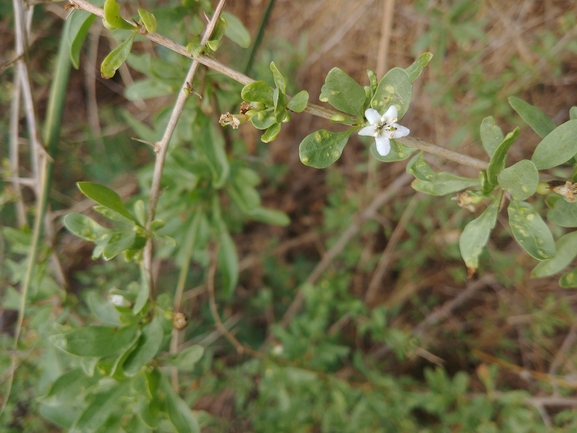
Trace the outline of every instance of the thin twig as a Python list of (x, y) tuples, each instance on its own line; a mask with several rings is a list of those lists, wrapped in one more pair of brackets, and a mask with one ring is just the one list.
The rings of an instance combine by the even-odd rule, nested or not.
[[(150, 193), (148, 213), (146, 228), (149, 229), (151, 224), (154, 219), (157, 205), (160, 194), (160, 184), (164, 165), (170, 140), (182, 113), (189, 95), (187, 89), (192, 85), (193, 79), (199, 64), (198, 59), (194, 59), (185, 79), (181, 90), (178, 95), (177, 99), (163, 136), (161, 140), (157, 144), (159, 149), (156, 156), (153, 178)], [(153, 239), (148, 239), (143, 255), (143, 261), (144, 269), (149, 283), (151, 298), (154, 293), (154, 281), (152, 267)], [(201, 42), (203, 44), (207, 43), (216, 25), (226, 0), (220, 0), (212, 18), (208, 24)], [(85, 0), (72, 0), (75, 2)]]
[[(19, 177), (19, 142), (18, 138), (19, 132), (20, 108), (21, 90), (19, 73), (17, 68), (14, 77), (14, 84), (11, 107), (10, 132), (10, 176), (15, 179)], [(12, 185), (15, 201), (16, 213), (18, 226), (22, 227), (27, 224), (26, 215), (26, 210), (21, 190), (21, 184), (17, 181), (13, 179)]]
[(207, 281), (210, 309), (217, 328), (235, 348), (239, 354), (246, 353), (254, 357), (261, 358), (265, 358), (267, 354), (253, 349), (239, 342), (234, 335), (230, 333), (223, 323), (218, 312), (218, 309), (216, 304), (214, 282), (217, 264), (217, 259), (218, 247), (211, 252), (211, 263), (208, 272)]
[[(577, 381), (573, 380), (569, 380), (562, 377), (554, 376), (547, 373), (543, 373), (527, 369), (499, 358), (475, 349), (471, 353), (479, 359), (484, 362), (497, 365), (502, 368), (517, 374), (521, 377), (525, 378), (529, 377), (536, 380), (550, 384), (555, 383), (557, 386), (569, 389), (577, 390)], [(556, 397), (554, 398), (558, 399), (561, 397)]]
[[(286, 328), (294, 316), (302, 307), (304, 300), (304, 292), (303, 287), (314, 284), (335, 258), (346, 246), (351, 239), (356, 235), (363, 223), (372, 218), (376, 213), (379, 208), (389, 201), (395, 196), (399, 189), (406, 185), (413, 177), (406, 173), (400, 176), (386, 189), (378, 195), (366, 209), (356, 214), (351, 224), (345, 232), (340, 237), (330, 250), (329, 249), (298, 291), (293, 301), (287, 310), (280, 324), (281, 328)], [(267, 339), (270, 340), (271, 336)]]
[(382, 254), (377, 267), (373, 275), (365, 296), (365, 305), (369, 306), (372, 302), (381, 284), (382, 279), (386, 272), (392, 256), (401, 237), (405, 230), (407, 224), (422, 196), (419, 192), (412, 197), (404, 211), (402, 216), (395, 228)]
[[(159, 44), (177, 53), (195, 60), (207, 67), (245, 85), (252, 83), (253, 79), (237, 71), (222, 64), (210, 57), (204, 55), (194, 56), (187, 51), (185, 47), (157, 33), (151, 33), (144, 36), (150, 40)], [(481, 160), (461, 154), (425, 141), (423, 140), (411, 137), (397, 138), (399, 142), (426, 152), (437, 155), (456, 162), (460, 164), (483, 170), (487, 169), (487, 163)], [(304, 111), (312, 115), (329, 120), (336, 114), (342, 115), (355, 121), (356, 119), (346, 114), (314, 104), (309, 103)], [(89, 3), (85, 0), (69, 0), (71, 4), (80, 9), (86, 10), (98, 16), (103, 17), (103, 10)]]
[[(183, 245), (183, 250), (184, 263), (181, 267), (174, 298), (174, 312), (181, 312), (182, 297), (190, 265), (191, 258), (196, 241), (196, 237), (202, 214), (202, 212), (197, 211), (192, 222), (188, 236)], [(179, 339), (180, 333), (178, 329), (173, 329), (170, 347), (170, 353), (174, 354), (178, 353)], [(178, 389), (178, 370), (176, 367), (172, 367), (171, 372), (171, 379), (173, 388), (176, 392)]]
[[(411, 335), (415, 337), (419, 337), (423, 335), (425, 331), (435, 324), (448, 318), (453, 311), (471, 297), (474, 293), (492, 283), (495, 281), (493, 275), (488, 274), (477, 280), (468, 284), (466, 289), (459, 293), (459, 295), (447, 302), (440, 308), (434, 311), (430, 314), (417, 326), (412, 330)], [(377, 359), (381, 358), (391, 352), (390, 347), (385, 345), (375, 351), (373, 357)]]
[(394, 8), (395, 0), (385, 0), (384, 2), (382, 22), (382, 30), (377, 57), (377, 66), (376, 71), (377, 77), (383, 77), (387, 68), (388, 54), (388, 50), (391, 38), (392, 20), (393, 22)]
[(323, 44), (320, 50), (313, 52), (307, 59), (301, 70), (307, 71), (317, 61), (322, 58), (337, 45), (342, 43), (343, 39), (348, 32), (367, 12), (367, 11), (374, 1), (375, 0), (366, 0), (363, 4), (358, 5), (354, 11), (350, 13), (347, 19), (344, 23), (340, 22), (337, 22), (331, 35)]
[[(562, 363), (566, 358), (566, 354), (569, 350), (575, 343), (577, 339), (577, 325), (573, 325), (570, 329), (568, 333), (556, 355), (549, 369), (549, 375), (556, 375), (558, 370)], [(554, 393), (556, 396), (559, 392), (557, 385), (553, 384)]]

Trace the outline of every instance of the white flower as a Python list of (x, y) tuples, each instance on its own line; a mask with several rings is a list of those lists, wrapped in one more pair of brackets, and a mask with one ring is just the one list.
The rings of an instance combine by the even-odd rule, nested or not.
[(397, 110), (395, 106), (391, 106), (382, 116), (374, 109), (370, 108), (365, 111), (365, 116), (370, 124), (359, 131), (358, 134), (364, 136), (371, 136), (375, 138), (377, 151), (382, 156), (388, 155), (390, 151), (390, 138), (398, 138), (406, 136), (410, 133), (409, 129), (396, 123), (398, 115)]
[(110, 303), (116, 306), (120, 306), (120, 307), (125, 305), (125, 298), (121, 295), (115, 294), (111, 294), (109, 297), (109, 299)]

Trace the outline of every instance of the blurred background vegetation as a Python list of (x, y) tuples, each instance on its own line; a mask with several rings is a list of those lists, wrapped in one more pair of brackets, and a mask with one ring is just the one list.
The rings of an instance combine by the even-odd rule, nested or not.
[[(284, 228), (247, 220), (233, 206), (226, 218), (240, 258), (240, 280), (233, 295), (216, 292), (224, 325), (244, 344), (273, 354), (265, 359), (238, 352), (216, 329), (205, 289), (207, 254), (199, 249), (188, 272), (182, 308), (190, 320), (182, 335), (182, 346), (201, 344), (206, 353), (193, 371), (179, 374), (180, 393), (198, 415), (204, 432), (531, 432), (577, 430), (576, 295), (559, 287), (556, 278), (532, 280), (530, 272), (535, 263), (507, 234), (507, 224), (497, 226), (474, 279), (469, 279), (458, 250), (458, 235), (473, 215), (448, 197), (431, 197), (414, 192), (408, 182), (399, 182), (406, 163), (381, 164), (369, 156), (367, 142), (351, 139), (338, 163), (323, 171), (303, 166), (298, 159), (298, 143), (315, 128), (330, 128), (329, 121), (296, 114), (271, 145), (260, 142), (260, 132), (245, 124), (237, 131), (222, 129), (228, 153), (259, 174), (262, 205), (288, 213), (292, 223)], [(540, 108), (558, 124), (567, 120), (570, 106), (577, 105), (577, 3), (570, 1), (419, 0), (402, 2), (369, 0), (245, 0), (228, 3), (226, 10), (239, 18), (254, 37), (262, 31), (263, 39), (254, 59), (227, 40), (218, 52), (218, 60), (257, 79), (270, 81), (269, 62), (274, 61), (289, 81), (289, 94), (305, 88), (316, 104), (327, 72), (336, 65), (364, 85), (367, 69), (407, 67), (425, 50), (435, 57), (415, 84), (412, 107), (402, 121), (414, 136), (485, 160), (478, 133), (482, 118), (492, 115), (504, 131), (523, 126), (511, 163), (529, 156), (538, 139), (506, 103), (514, 95)], [(119, 257), (108, 262), (91, 259), (92, 246), (62, 229), (61, 217), (72, 210), (83, 213), (93, 205), (76, 190), (75, 181), (100, 182), (116, 190), (128, 203), (145, 197), (151, 176), (152, 149), (130, 138), (145, 133), (156, 140), (189, 62), (146, 41), (136, 42), (133, 51), (160, 59), (157, 77), (164, 87), (155, 98), (140, 94), (132, 84), (144, 78), (135, 56), (112, 80), (100, 79), (99, 64), (115, 43), (97, 19), (83, 48), (80, 69), (71, 72), (50, 197), (56, 231), (54, 244), (41, 249), (42, 267), (25, 320), (12, 398), (0, 421), (2, 431), (62, 431), (40, 415), (38, 398), (47, 392), (57, 360), (46, 338), (63, 316), (78, 323), (95, 323), (85, 299), (91, 290), (104, 296), (113, 288), (122, 288), (138, 277), (138, 268)], [(13, 338), (18, 286), (31, 231), (17, 226), (14, 187), (4, 181), (0, 197), (2, 229), (0, 241), (0, 384), (4, 390)], [(63, 3), (42, 3), (35, 6), (28, 61), (39, 118), (43, 120), (64, 17)], [(197, 79), (204, 92), (203, 113), (214, 120), (238, 104), (241, 86), (207, 71)], [(14, 71), (8, 64), (0, 73), (0, 135), (3, 178), (10, 179), (8, 147)], [(156, 264), (161, 292), (173, 295), (182, 263), (178, 250), (161, 247)], [(160, 32), (180, 43), (186, 43), (181, 27), (163, 27), (161, 9), (179, 6), (179, 1), (127, 1), (121, 5), (133, 12), (140, 6), (157, 14)], [(0, 64), (11, 60), (14, 30), (11, 4), (0, 3)], [(167, 165), (166, 181), (187, 191), (187, 171), (175, 162)], [(433, 168), (475, 177), (469, 169), (437, 158), (428, 158)], [(26, 136), (21, 147), (21, 177), (30, 169)], [(372, 210), (371, 204), (387, 187), (392, 195), (385, 205)], [(24, 185), (21, 192), (32, 216), (33, 192)], [(190, 220), (185, 194), (178, 205), (182, 221)], [(386, 5), (393, 5), (391, 21), (383, 16)], [(60, 270), (50, 258), (53, 252), (59, 257)], [(288, 309), (302, 297), (302, 308)], [(181, 22), (184, 27), (195, 24), (187, 17)]]

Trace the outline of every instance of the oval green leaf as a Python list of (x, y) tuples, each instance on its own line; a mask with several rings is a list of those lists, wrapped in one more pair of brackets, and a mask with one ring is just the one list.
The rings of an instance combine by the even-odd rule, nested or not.
[(103, 206), (110, 209), (131, 220), (138, 224), (137, 220), (125, 207), (120, 197), (116, 192), (105, 186), (100, 184), (89, 182), (78, 182), (77, 185), (80, 190), (84, 195)]
[(151, 13), (143, 9), (139, 8), (138, 13), (148, 33), (152, 33), (156, 32), (157, 28), (157, 22), (155, 16)]
[(577, 287), (577, 268), (572, 271), (564, 274), (563, 274), (559, 281), (559, 285), (563, 288), (573, 288)]
[(392, 105), (395, 105), (398, 111), (398, 119), (402, 118), (408, 110), (412, 96), (412, 86), (411, 81), (406, 71), (400, 68), (393, 68), (382, 78), (371, 101), (371, 107), (375, 109), (382, 114)]
[(430, 52), (426, 52), (419, 56), (412, 65), (405, 69), (411, 83), (415, 81), (419, 77), (423, 70), (428, 64), (434, 55)]
[(477, 270), (479, 257), (488, 241), (491, 232), (495, 226), (502, 195), (502, 193), (499, 193), (481, 215), (466, 225), (459, 239), (459, 245), (462, 257), (469, 271), (470, 276)]
[(263, 81), (255, 81), (255, 82), (248, 84), (244, 86), (241, 92), (241, 96), (245, 101), (252, 102), (260, 102), (268, 106), (273, 106), (273, 91), (267, 83)]
[(541, 262), (531, 271), (531, 276), (537, 278), (547, 277), (555, 274), (561, 271), (572, 262), (577, 255), (577, 231), (566, 234), (557, 240), (555, 244), (556, 248), (556, 252), (555, 257)]
[(142, 327), (142, 332), (137, 342), (136, 348), (132, 351), (123, 364), (123, 369), (125, 374), (130, 377), (134, 376), (138, 372), (141, 367), (145, 365), (154, 358), (161, 346), (164, 336), (162, 324), (159, 316), (155, 316), (151, 321)]
[(79, 69), (79, 61), (80, 51), (91, 26), (97, 16), (83, 10), (75, 10), (69, 19), (71, 24), (68, 27), (67, 37), (70, 45), (70, 55), (71, 61), (75, 69)]
[(64, 216), (63, 223), (67, 229), (77, 236), (89, 241), (94, 242), (104, 234), (109, 232), (109, 229), (104, 228), (88, 216), (76, 213), (72, 213)]
[(516, 111), (529, 127), (535, 131), (542, 139), (554, 130), (556, 126), (548, 116), (539, 109), (524, 101), (516, 97), (509, 97), (508, 100), (512, 108)]
[(299, 155), (301, 162), (305, 165), (316, 168), (325, 168), (329, 166), (339, 159), (342, 153), (343, 149), (347, 143), (350, 136), (355, 129), (351, 129), (343, 132), (333, 132), (325, 130), (319, 130), (309, 135), (300, 143), (299, 150)]
[(101, 65), (100, 71), (103, 78), (108, 79), (112, 78), (115, 74), (116, 70), (125, 62), (127, 58), (130, 53), (133, 42), (136, 33), (132, 33), (127, 39), (120, 44), (114, 50), (109, 53), (103, 61)]
[(243, 48), (248, 48), (251, 42), (251, 38), (250, 34), (246, 28), (240, 20), (235, 16), (225, 11), (222, 14), (222, 16), (228, 23), (225, 33), (226, 37)]
[(487, 169), (487, 178), (488, 182), (487, 187), (492, 189), (497, 183), (497, 177), (505, 167), (507, 153), (511, 145), (515, 142), (518, 137), (520, 132), (520, 128), (516, 128), (507, 134), (502, 142), (498, 146), (492, 156)]
[(269, 143), (275, 140), (281, 130), (281, 124), (279, 123), (275, 123), (269, 127), (261, 137), (261, 141), (265, 143)]
[(286, 95), (286, 81), (284, 77), (281, 73), (276, 66), (274, 62), (270, 62), (270, 69), (273, 75), (273, 79), (277, 88), (281, 94)]
[(104, 13), (104, 18), (107, 24), (117, 29), (134, 30), (135, 26), (129, 23), (120, 16), (120, 7), (116, 0), (106, 0), (103, 7)]
[(366, 96), (363, 87), (342, 70), (335, 67), (329, 71), (325, 79), (325, 82), (321, 89), (321, 93), (319, 99), (323, 102), (327, 102), (335, 108), (341, 111), (355, 116), (360, 118), (364, 118), (364, 107)]
[(535, 194), (539, 181), (539, 174), (537, 169), (531, 161), (527, 160), (522, 160), (510, 167), (503, 170), (498, 176), (498, 182), (499, 186), (509, 192), (515, 200), (522, 201)]
[(235, 244), (231, 237), (225, 223), (219, 220), (218, 227), (220, 242), (220, 247), (218, 253), (218, 269), (222, 280), (220, 286), (228, 299), (232, 296), (237, 285), (239, 273), (239, 262)]
[(483, 147), (489, 156), (491, 157), (499, 145), (504, 139), (504, 135), (500, 127), (495, 124), (494, 117), (490, 116), (483, 119), (480, 128), (480, 134), (482, 142)]
[(478, 179), (475, 179), (458, 176), (451, 173), (443, 172), (439, 172), (433, 182), (424, 182), (417, 179), (413, 181), (411, 185), (416, 191), (435, 196), (441, 196), (454, 193), (469, 188), (478, 188), (479, 184)]
[(290, 219), (287, 214), (281, 211), (275, 209), (271, 209), (259, 206), (250, 211), (248, 214), (252, 219), (271, 225), (286, 226), (290, 225)]
[(537, 146), (531, 159), (539, 170), (549, 169), (565, 163), (577, 153), (577, 120), (570, 120), (559, 126), (544, 138)]
[(194, 345), (181, 350), (183, 351), (173, 358), (169, 359), (170, 363), (176, 367), (180, 370), (187, 371), (191, 371), (194, 369), (195, 365), (202, 357), (204, 353), (204, 348), (199, 345)]
[(553, 206), (549, 211), (547, 215), (548, 220), (552, 222), (557, 224), (562, 227), (577, 227), (577, 202), (570, 203), (563, 199), (559, 199), (555, 201)]
[(420, 152), (419, 154), (412, 158), (407, 165), (406, 169), (407, 173), (412, 174), (415, 178), (424, 182), (431, 182), (435, 180), (437, 175), (436, 173), (430, 166), (424, 157), (424, 152)]
[(308, 91), (304, 90), (299, 92), (294, 96), (290, 100), (287, 105), (288, 109), (297, 113), (301, 112), (307, 107), (309, 96)]
[(64, 334), (63, 335), (65, 343), (62, 349), (71, 354), (84, 357), (106, 357), (115, 355), (125, 350), (131, 345), (138, 333), (138, 327), (135, 325), (121, 328), (108, 327), (104, 326), (88, 326), (76, 329)]
[(552, 235), (548, 227), (541, 217), (529, 203), (512, 200), (508, 208), (509, 222), (514, 238), (525, 251), (537, 260), (544, 260), (549, 259), (555, 256), (555, 243)]

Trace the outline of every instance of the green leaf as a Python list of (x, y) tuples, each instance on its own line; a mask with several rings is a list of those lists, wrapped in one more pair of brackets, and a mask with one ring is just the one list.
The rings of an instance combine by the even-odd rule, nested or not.
[(572, 271), (564, 274), (563, 274), (559, 281), (559, 283), (560, 287), (565, 288), (573, 288), (577, 287), (577, 268)]
[(197, 421), (188, 404), (181, 399), (173, 390), (167, 380), (163, 377), (161, 384), (162, 388), (166, 397), (166, 410), (170, 421), (176, 429), (177, 433), (200, 433), (200, 428)]
[(425, 52), (410, 66), (407, 68), (405, 70), (412, 84), (419, 77), (423, 70), (429, 63), (433, 56), (430, 52)]
[(278, 210), (261, 207), (260, 206), (251, 210), (248, 214), (252, 219), (271, 225), (286, 226), (290, 225), (290, 219), (287, 214), (283, 212)]
[(120, 197), (116, 192), (105, 186), (98, 183), (88, 182), (77, 182), (78, 188), (87, 197), (93, 200), (97, 203), (114, 211), (138, 224), (138, 221), (126, 208)]
[(569, 113), (570, 116), (570, 120), (576, 120), (577, 118), (577, 106), (574, 106), (570, 108)]
[(509, 97), (508, 100), (511, 106), (520, 116), (542, 139), (554, 130), (556, 126), (547, 115), (539, 109), (516, 97)]
[(435, 196), (441, 196), (454, 193), (469, 188), (479, 187), (479, 183), (478, 179), (475, 179), (458, 176), (451, 173), (443, 172), (439, 172), (433, 182), (424, 182), (417, 179), (413, 181), (411, 185), (416, 191)]
[(305, 165), (317, 168), (325, 168), (329, 166), (339, 159), (342, 153), (343, 149), (347, 143), (350, 136), (356, 129), (350, 129), (343, 132), (333, 132), (325, 130), (320, 130), (308, 135), (300, 144), (299, 149), (299, 155), (301, 162)]
[(212, 124), (206, 118), (206, 123), (204, 128), (202, 128), (202, 136), (197, 139), (194, 144), (208, 166), (212, 175), (212, 181), (214, 188), (219, 189), (225, 184), (230, 170), (227, 156), (225, 150), (225, 145), (224, 140), (221, 135), (217, 132)]
[(103, 7), (104, 11), (104, 19), (108, 25), (118, 29), (135, 30), (135, 26), (129, 23), (120, 16), (120, 7), (116, 0), (106, 0)]
[(555, 202), (553, 206), (549, 211), (547, 215), (548, 220), (562, 227), (577, 227), (577, 202), (568, 202), (562, 199), (560, 199)]
[(100, 70), (102, 78), (108, 79), (112, 78), (115, 74), (116, 70), (125, 62), (127, 58), (130, 53), (135, 36), (135, 33), (132, 33), (129, 37), (108, 54), (101, 64)]
[(406, 145), (396, 140), (392, 139), (390, 140), (391, 148), (389, 154), (385, 156), (379, 154), (376, 148), (376, 142), (373, 140), (370, 147), (370, 152), (373, 157), (378, 160), (382, 162), (392, 162), (405, 160), (411, 156), (417, 149)]
[(184, 349), (176, 356), (170, 359), (171, 365), (175, 366), (180, 370), (187, 371), (191, 371), (195, 368), (195, 364), (201, 359), (204, 353), (204, 348), (199, 345), (194, 345)]
[(531, 161), (527, 160), (522, 160), (512, 166), (503, 170), (498, 176), (498, 182), (499, 186), (509, 192), (515, 200), (522, 201), (536, 193), (539, 180), (539, 174), (537, 169)]
[(173, 87), (163, 82), (156, 79), (150, 79), (145, 79), (135, 81), (125, 89), (125, 97), (129, 100), (133, 101), (141, 99), (148, 99), (172, 94), (176, 91)]
[(139, 8), (138, 13), (148, 33), (152, 33), (156, 32), (157, 28), (157, 21), (154, 15), (151, 13), (143, 9)]
[(570, 120), (559, 126), (542, 140), (537, 146), (531, 159), (539, 170), (549, 169), (565, 163), (577, 153), (577, 120)]
[(253, 115), (250, 120), (254, 127), (260, 130), (264, 130), (269, 128), (277, 122), (274, 112), (270, 110), (260, 111)]
[(235, 175), (232, 180), (231, 184), (227, 185), (226, 190), (232, 200), (239, 208), (243, 213), (248, 215), (256, 208), (260, 205), (260, 196), (253, 186), (244, 182)]
[(68, 430), (70, 429), (77, 418), (80, 412), (77, 408), (73, 407), (69, 404), (52, 404), (40, 403), (38, 412), (41, 416), (58, 426)]
[(495, 124), (494, 117), (490, 116), (483, 119), (480, 128), (480, 134), (482, 142), (483, 147), (489, 156), (493, 156), (494, 152), (504, 139), (504, 135), (500, 127)]
[(267, 83), (263, 81), (255, 81), (243, 87), (241, 94), (242, 99), (249, 102), (260, 102), (268, 106), (273, 106), (273, 91)]
[(70, 50), (70, 55), (71, 61), (75, 69), (79, 69), (79, 58), (81, 49), (90, 28), (97, 16), (83, 10), (75, 10), (69, 19), (71, 24), (68, 27), (67, 37), (69, 42)]
[(133, 314), (139, 314), (144, 307), (148, 301), (150, 292), (150, 288), (146, 274), (142, 265), (140, 267), (140, 281), (138, 289), (136, 298), (134, 302), (133, 309)]
[(284, 77), (281, 73), (276, 66), (274, 62), (270, 62), (270, 69), (273, 75), (273, 79), (275, 83), (276, 87), (280, 92), (282, 94), (286, 95), (286, 81)]
[(469, 271), (470, 276), (477, 270), (479, 257), (488, 241), (491, 232), (495, 226), (502, 196), (501, 191), (493, 200), (481, 215), (466, 225), (459, 239), (459, 245), (462, 257)]
[(505, 167), (506, 161), (507, 153), (511, 145), (515, 142), (518, 137), (520, 132), (520, 128), (514, 128), (516, 129), (508, 133), (496, 149), (492, 156), (487, 169), (488, 188), (491, 188), (497, 185), (497, 177)]
[(120, 407), (122, 407), (122, 399), (130, 392), (129, 381), (117, 383), (109, 389), (94, 395), (89, 405), (84, 410), (76, 421), (71, 431), (88, 432), (93, 432), (98, 430), (106, 421), (110, 415)]
[(75, 235), (88, 241), (95, 242), (104, 235), (110, 231), (110, 230), (103, 227), (96, 222), (91, 218), (85, 215), (76, 213), (71, 213), (64, 216), (63, 222), (66, 228)]
[(113, 233), (103, 251), (103, 258), (108, 261), (115, 257), (119, 254), (130, 248), (134, 244), (136, 237), (135, 231), (118, 231)]
[(143, 366), (153, 359), (159, 350), (163, 341), (164, 335), (161, 319), (157, 314), (151, 321), (142, 327), (142, 332), (137, 342), (136, 348), (129, 355), (123, 365), (123, 369), (126, 375), (130, 377), (135, 375), (139, 370)]
[(542, 260), (549, 259), (555, 256), (555, 244), (551, 233), (548, 227), (539, 214), (533, 208), (529, 203), (512, 200), (508, 208), (509, 222), (514, 238), (525, 251), (537, 260)]
[(261, 137), (261, 141), (265, 143), (269, 143), (275, 140), (281, 130), (281, 124), (279, 123), (275, 123), (269, 127)]
[(44, 398), (58, 401), (64, 403), (74, 402), (78, 397), (99, 381), (100, 377), (96, 375), (92, 376), (87, 376), (82, 369), (78, 368), (62, 374), (53, 382)]
[(412, 83), (406, 71), (400, 68), (393, 68), (382, 78), (371, 101), (371, 107), (383, 114), (391, 105), (395, 105), (398, 111), (398, 118), (400, 119), (404, 116), (408, 109), (412, 98)]
[(65, 346), (59, 348), (71, 354), (84, 357), (104, 357), (116, 355), (130, 346), (137, 334), (138, 330), (137, 326), (129, 326), (121, 328), (108, 327), (104, 326), (86, 326), (63, 334)]
[(577, 231), (565, 234), (555, 242), (556, 252), (555, 257), (541, 262), (532, 270), (531, 275), (532, 277), (537, 278), (547, 277), (558, 273), (571, 263), (577, 255)]
[(103, 299), (96, 291), (90, 291), (86, 297), (86, 302), (88, 306), (93, 313), (99, 320), (105, 324), (115, 326), (119, 326), (121, 325), (119, 313), (117, 309), (108, 301)]
[(407, 165), (406, 169), (407, 173), (412, 174), (415, 178), (424, 182), (431, 182), (435, 180), (437, 175), (435, 171), (431, 168), (424, 157), (424, 152), (420, 152), (417, 156), (416, 154)]
[(292, 111), (299, 113), (303, 111), (307, 107), (309, 96), (308, 91), (304, 90), (299, 92), (294, 96), (291, 99), (288, 103), (287, 108)]
[(240, 20), (235, 16), (225, 11), (222, 13), (222, 17), (228, 22), (228, 26), (225, 32), (225, 36), (233, 42), (237, 44), (243, 48), (248, 48), (251, 42), (251, 38), (250, 34), (246, 28)]
[(325, 82), (321, 89), (321, 93), (319, 99), (323, 102), (327, 102), (337, 109), (344, 112), (358, 117), (362, 119), (364, 116), (364, 106), (366, 98), (365, 92), (362, 86), (340, 69), (335, 67), (329, 71), (326, 77)]
[(235, 244), (232, 239), (224, 222), (219, 220), (218, 227), (220, 242), (220, 248), (218, 252), (218, 267), (222, 280), (220, 285), (226, 297), (230, 298), (234, 292), (238, 281), (239, 269), (238, 257)]

